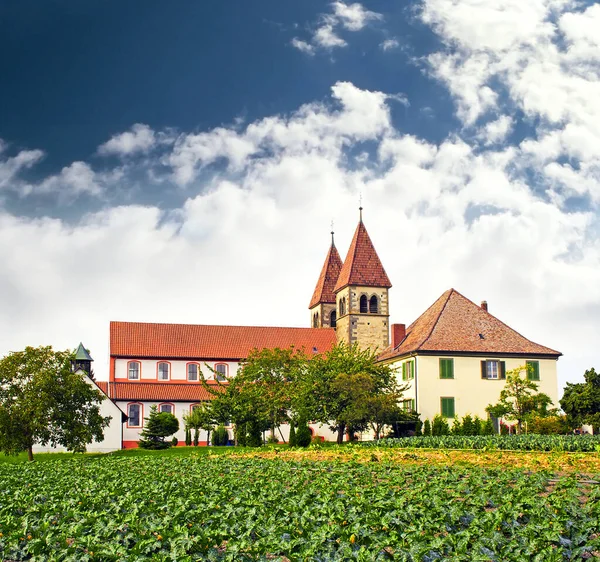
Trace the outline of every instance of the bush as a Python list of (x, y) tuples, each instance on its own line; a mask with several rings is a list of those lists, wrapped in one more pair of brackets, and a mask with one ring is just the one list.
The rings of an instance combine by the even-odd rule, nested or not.
[(194, 446), (198, 446), (199, 444), (199, 429), (197, 428), (194, 429), (193, 444)]
[(491, 419), (487, 419), (483, 424), (482, 430), (482, 434), (485, 435), (494, 435), (495, 431), (493, 423)]
[(452, 435), (462, 435), (463, 433), (463, 427), (459, 419), (455, 417), (452, 427), (451, 431)]
[(436, 436), (443, 435), (449, 435), (450, 430), (447, 419), (440, 415), (436, 415), (433, 419), (432, 428), (432, 435)]
[(256, 422), (249, 422), (247, 425), (248, 434), (247, 438), (246, 443), (248, 447), (259, 447), (263, 444), (261, 432), (259, 424)]
[(426, 419), (423, 426), (423, 436), (431, 436), (431, 424), (429, 420), (430, 419)]
[(165, 438), (179, 430), (179, 423), (177, 419), (173, 414), (165, 412), (158, 412), (157, 406), (152, 406), (144, 428), (140, 434), (139, 447), (145, 449), (165, 449), (171, 446), (170, 442), (165, 441)]
[(212, 444), (215, 446), (226, 446), (229, 440), (229, 435), (227, 429), (223, 425), (219, 425), (213, 432), (212, 439)]
[(191, 431), (189, 427), (186, 427), (185, 432), (185, 442), (186, 446), (191, 446), (192, 442)]
[(294, 447), (297, 446), (297, 440), (296, 435), (295, 422), (292, 420), (290, 423), (289, 444), (290, 447)]
[(179, 442), (178, 438), (174, 437), (173, 437), (171, 441), (171, 446), (175, 447), (177, 446)]
[(279, 442), (278, 438), (274, 435), (269, 435), (269, 437), (267, 439), (267, 443), (270, 444), (278, 444)]
[(306, 421), (299, 421), (298, 428), (296, 434), (296, 445), (299, 447), (308, 447), (310, 444), (312, 439), (312, 435)]
[(483, 433), (483, 423), (481, 419), (477, 416), (476, 415), (473, 419), (473, 435), (482, 435)]
[(557, 434), (557, 435), (570, 433), (570, 431), (565, 416), (553, 416), (543, 417), (535, 416), (528, 422), (527, 427), (528, 433), (542, 434), (545, 435)]

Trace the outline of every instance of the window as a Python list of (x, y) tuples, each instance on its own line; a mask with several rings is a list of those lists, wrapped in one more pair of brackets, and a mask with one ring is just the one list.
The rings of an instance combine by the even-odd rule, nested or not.
[(539, 361), (526, 361), (527, 375), (528, 380), (536, 381), (540, 381), (539, 366)]
[(128, 363), (128, 379), (131, 380), (139, 380), (140, 376), (140, 364), (141, 363), (132, 361)]
[(453, 379), (454, 377), (453, 363), (453, 359), (439, 359), (439, 375), (441, 379)]
[(159, 362), (157, 367), (158, 371), (158, 380), (166, 381), (169, 380), (169, 376), (170, 364), (167, 362)]
[(455, 398), (451, 397), (441, 397), (441, 415), (446, 418), (455, 418)]
[(318, 312), (313, 315), (313, 328), (318, 328), (319, 326), (319, 316)]
[(370, 297), (369, 303), (369, 312), (373, 314), (377, 314), (378, 312), (378, 300), (377, 296), (374, 295)]
[(415, 364), (413, 360), (409, 361), (406, 361), (402, 366), (402, 379), (405, 380), (410, 380), (414, 379), (415, 371)]
[(198, 379), (198, 364), (194, 363), (191, 363), (187, 364), (187, 377), (188, 381), (197, 381)]
[(216, 380), (222, 382), (228, 380), (226, 379), (227, 375), (228, 367), (226, 364), (218, 364), (215, 366), (216, 376)]
[(330, 327), (332, 328), (336, 328), (337, 315), (335, 310), (333, 310), (330, 314)]
[(346, 312), (346, 302), (345, 297), (339, 300), (339, 306), (340, 316), (344, 316)]
[(165, 404), (160, 404), (158, 409), (160, 413), (164, 413), (163, 412), (172, 414), (174, 413), (174, 409), (173, 405), (168, 403), (163, 403)]
[(491, 380), (504, 379), (506, 378), (505, 363), (504, 361), (492, 360), (487, 360), (485, 361), (481, 361), (481, 378)]
[(127, 423), (129, 427), (141, 427), (142, 411), (142, 405), (138, 403), (131, 403), (133, 404), (128, 404), (127, 409), (128, 420)]
[(359, 312), (362, 313), (367, 313), (368, 311), (368, 300), (366, 295), (361, 295), (359, 303)]
[(401, 404), (402, 410), (406, 412), (414, 412), (416, 408), (415, 399), (406, 399), (401, 402)]

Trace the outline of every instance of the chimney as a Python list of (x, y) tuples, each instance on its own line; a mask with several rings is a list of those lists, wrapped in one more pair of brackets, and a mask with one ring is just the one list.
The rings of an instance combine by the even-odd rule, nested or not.
[(392, 342), (392, 347), (396, 347), (402, 342), (406, 335), (406, 328), (405, 324), (392, 324), (391, 328)]
[(485, 300), (481, 302), (481, 309), (482, 309), (487, 312), (488, 312), (488, 304)]

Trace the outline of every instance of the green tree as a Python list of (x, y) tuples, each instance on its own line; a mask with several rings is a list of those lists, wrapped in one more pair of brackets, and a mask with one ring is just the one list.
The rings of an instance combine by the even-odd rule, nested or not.
[(373, 397), (387, 394), (395, 396), (396, 403), (405, 388), (398, 385), (395, 370), (388, 365), (378, 363), (376, 354), (368, 349), (364, 350), (355, 345), (349, 346), (341, 342), (323, 355), (315, 357), (309, 362), (307, 373), (297, 393), (308, 418), (323, 423), (333, 423), (332, 428), (338, 432), (337, 442), (342, 443), (346, 430), (350, 434), (356, 431), (364, 430), (372, 420), (378, 426), (382, 421), (377, 413), (383, 411), (380, 403), (369, 400)]
[(441, 415), (437, 414), (438, 415), (434, 416), (431, 429), (432, 435), (436, 436), (445, 435), (450, 435), (450, 428), (447, 419)]
[(214, 430), (213, 437), (213, 446), (226, 446), (229, 440), (229, 435), (226, 428), (222, 425), (220, 425)]
[(600, 433), (600, 373), (597, 373), (594, 368), (585, 371), (584, 378), (586, 383), (567, 383), (563, 396), (560, 401), (561, 408), (565, 413), (567, 417), (567, 422), (570, 428), (575, 428), (585, 424), (593, 425), (594, 433)]
[(552, 401), (548, 395), (538, 392), (539, 385), (526, 377), (527, 367), (523, 366), (507, 372), (505, 385), (500, 394), (499, 402), (494, 405), (490, 405), (485, 409), (491, 416), (517, 422), (518, 433), (522, 433), (522, 426), (532, 415), (543, 416), (556, 414), (556, 409), (551, 409)]
[(193, 430), (194, 432), (194, 446), (198, 446), (199, 432), (203, 428), (207, 433), (207, 444), (210, 444), (210, 434), (213, 428), (216, 424), (214, 417), (214, 413), (210, 403), (204, 402), (193, 407), (193, 408), (189, 414), (184, 414), (183, 419), (186, 429)]
[(173, 414), (166, 412), (158, 412), (156, 405), (151, 406), (149, 417), (145, 418), (146, 423), (140, 434), (139, 447), (145, 449), (168, 449), (172, 444), (164, 439), (179, 430), (179, 422)]
[(92, 386), (83, 375), (72, 372), (71, 363), (74, 353), (67, 351), (55, 351), (49, 347), (28, 347), (23, 351), (13, 352), (0, 360), (0, 450), (7, 454), (15, 454), (27, 450), (29, 460), (33, 460), (33, 444), (64, 446), (68, 451), (80, 452), (85, 451), (87, 445), (93, 441), (100, 442), (104, 439), (103, 429), (108, 426), (111, 418), (100, 416), (100, 402), (105, 399), (105, 395)]
[(293, 420), (290, 421), (289, 442), (289, 446), (294, 448), (297, 444), (296, 435), (296, 422)]
[(424, 421), (423, 428), (423, 436), (431, 436), (431, 423), (429, 419), (427, 419)]
[(296, 433), (296, 446), (301, 447), (308, 447), (312, 440), (312, 435), (308, 426), (308, 424), (305, 419), (301, 419), (298, 423), (298, 427)]

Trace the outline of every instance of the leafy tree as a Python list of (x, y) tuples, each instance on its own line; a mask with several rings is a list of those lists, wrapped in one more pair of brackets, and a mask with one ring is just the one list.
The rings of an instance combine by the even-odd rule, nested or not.
[(550, 397), (543, 393), (538, 392), (538, 384), (524, 376), (527, 371), (527, 367), (519, 367), (506, 373), (506, 383), (500, 394), (499, 403), (487, 406), (486, 411), (495, 417), (517, 422), (518, 432), (522, 433), (522, 425), (533, 414), (540, 416), (552, 415), (557, 411), (549, 408), (552, 404)]
[(229, 435), (226, 428), (222, 425), (219, 425), (215, 430), (213, 434), (213, 446), (226, 446), (229, 440)]
[(592, 425), (594, 429), (594, 433), (600, 433), (600, 373), (597, 373), (593, 367), (584, 373), (585, 383), (567, 383), (562, 399), (560, 400), (560, 404), (567, 417), (567, 422), (571, 428), (579, 427), (584, 424)]
[(179, 428), (179, 422), (173, 414), (166, 412), (158, 412), (156, 405), (153, 405), (150, 410), (149, 418), (145, 418), (146, 424), (140, 434), (139, 447), (145, 449), (166, 449), (170, 447), (172, 443), (164, 440), (165, 438), (175, 433)]
[(88, 383), (83, 375), (72, 372), (71, 363), (74, 353), (67, 351), (53, 351), (51, 347), (28, 347), (23, 351), (13, 352), (0, 360), (0, 450), (7, 454), (15, 454), (27, 450), (29, 461), (33, 460), (33, 444), (62, 446), (71, 451), (85, 451), (87, 445), (93, 441), (99, 442), (103, 441), (103, 429), (108, 426), (111, 418), (100, 416), (100, 402), (105, 399), (105, 395)]
[(184, 414), (183, 418), (186, 429), (194, 430), (194, 446), (198, 446), (199, 436), (200, 429), (204, 429), (207, 433), (207, 444), (210, 444), (210, 434), (215, 424), (215, 421), (210, 403), (205, 402), (195, 406), (189, 414)]
[[(394, 400), (397, 402), (405, 388), (398, 385), (395, 371), (388, 365), (377, 363), (377, 356), (373, 351), (360, 349), (357, 344), (350, 346), (340, 343), (323, 355), (315, 357), (309, 362), (307, 373), (297, 393), (309, 418), (322, 423), (334, 422), (332, 429), (338, 430), (337, 442), (341, 444), (345, 431), (353, 432), (363, 430), (372, 422), (378, 427), (382, 425), (383, 413)], [(373, 400), (375, 396), (381, 396), (386, 394), (394, 396), (389, 402)]]

